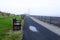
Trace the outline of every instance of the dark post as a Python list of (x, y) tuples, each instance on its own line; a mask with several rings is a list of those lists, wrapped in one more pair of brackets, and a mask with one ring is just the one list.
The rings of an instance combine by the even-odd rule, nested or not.
[(50, 16), (50, 18), (50, 25), (52, 20)]
[(16, 22), (16, 18), (13, 18), (13, 23)]
[(15, 30), (15, 26), (14, 23), (16, 23), (16, 18), (13, 18), (13, 32)]

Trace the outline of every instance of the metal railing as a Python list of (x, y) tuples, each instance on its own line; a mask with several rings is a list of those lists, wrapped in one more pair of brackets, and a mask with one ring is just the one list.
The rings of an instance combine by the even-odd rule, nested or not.
[(46, 16), (32, 16), (42, 21), (55, 25), (60, 27), (60, 17), (56, 17)]

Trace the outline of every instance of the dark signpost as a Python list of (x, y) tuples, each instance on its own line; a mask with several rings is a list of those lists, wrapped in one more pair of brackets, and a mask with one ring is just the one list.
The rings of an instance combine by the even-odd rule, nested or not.
[(13, 31), (16, 30), (21, 30), (21, 22), (16, 20), (16, 18), (14, 18), (13, 21)]

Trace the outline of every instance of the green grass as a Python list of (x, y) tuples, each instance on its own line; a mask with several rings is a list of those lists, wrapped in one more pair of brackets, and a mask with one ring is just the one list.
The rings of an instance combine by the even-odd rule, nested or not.
[[(6, 35), (6, 32), (8, 32), (13, 27), (13, 18), (16, 17), (16, 19), (22, 21), (21, 17), (20, 16), (9, 16), (9, 17), (2, 17), (2, 16), (0, 17), (0, 40), (1, 40), (6, 37), (5, 36), (7, 36), (8, 39), (8, 36), (10, 36), (11, 40), (14, 40), (15, 37), (19, 36), (18, 38), (21, 37), (22, 38), (22, 36), (21, 36), (23, 33), (20, 34), (8, 35), (8, 36)], [(20, 35), (20, 36), (19, 35)], [(10, 39), (9, 40), (10, 40)]]
[(12, 27), (12, 18), (10, 17), (2, 17), (4, 18), (0, 18), (0, 39), (4, 37), (5, 33)]
[(17, 20), (22, 22), (24, 19), (23, 20), (21, 16), (15, 16)]
[(19, 33), (21, 34), (11, 34), (4, 37), (5, 38), (1, 40), (22, 40), (23, 34), (22, 36), (23, 32)]

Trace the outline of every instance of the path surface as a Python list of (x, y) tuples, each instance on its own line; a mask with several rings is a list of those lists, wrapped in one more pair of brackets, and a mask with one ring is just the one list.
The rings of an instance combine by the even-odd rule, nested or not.
[(40, 20), (33, 17), (30, 17), (30, 18), (39, 24), (51, 31), (60, 36), (60, 27), (56, 26), (52, 24), (50, 24), (46, 22), (40, 21)]
[(27, 16), (24, 23), (25, 23), (24, 26), (23, 31), (24, 29), (24, 35), (23, 40), (60, 40), (60, 36), (59, 36), (53, 32), (44, 27), (31, 19), (29, 16)]

